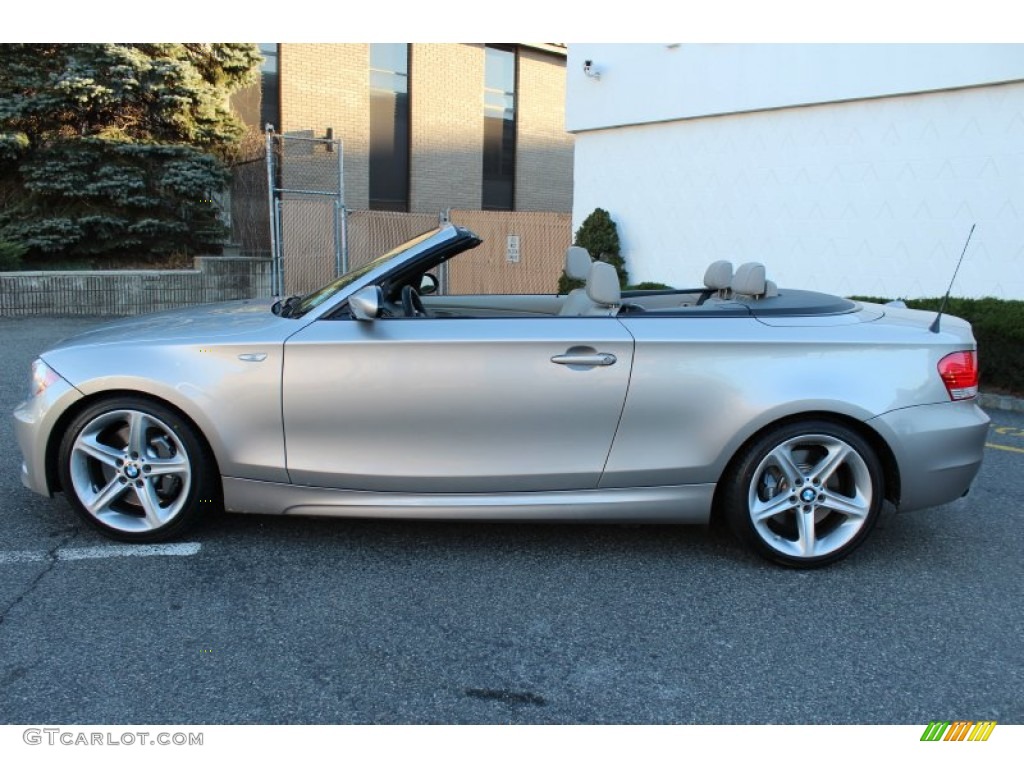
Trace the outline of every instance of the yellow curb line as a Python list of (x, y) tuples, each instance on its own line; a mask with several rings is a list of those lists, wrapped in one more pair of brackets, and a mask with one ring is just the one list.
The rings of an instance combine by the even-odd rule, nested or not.
[(985, 447), (1014, 452), (1020, 453), (1024, 453), (1024, 449), (1020, 448), (990, 443), (986, 443)]

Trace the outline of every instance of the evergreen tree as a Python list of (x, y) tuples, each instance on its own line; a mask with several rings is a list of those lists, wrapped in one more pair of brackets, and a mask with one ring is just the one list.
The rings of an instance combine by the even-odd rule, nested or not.
[[(625, 288), (628, 283), (628, 273), (625, 266), (625, 261), (620, 254), (620, 244), (616, 225), (606, 210), (597, 207), (583, 222), (575, 234), (574, 244), (586, 248), (592, 258), (609, 263), (615, 267), (619, 277), (620, 287)], [(583, 287), (584, 282), (572, 279), (563, 271), (559, 280), (558, 293), (564, 294), (578, 287)]]
[(222, 160), (245, 131), (227, 104), (230, 93), (253, 80), (261, 57), (254, 44), (20, 44), (0, 46), (0, 239), (28, 248), (29, 258), (57, 254), (67, 257), (192, 253), (217, 248), (225, 233), (210, 195), (223, 189), (227, 179)]

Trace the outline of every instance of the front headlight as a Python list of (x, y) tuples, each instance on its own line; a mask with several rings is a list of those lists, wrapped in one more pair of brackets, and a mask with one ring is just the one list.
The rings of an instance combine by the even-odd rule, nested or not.
[(59, 375), (46, 365), (42, 359), (37, 358), (32, 362), (31, 369), (30, 398), (36, 397), (43, 393), (52, 384), (60, 380)]

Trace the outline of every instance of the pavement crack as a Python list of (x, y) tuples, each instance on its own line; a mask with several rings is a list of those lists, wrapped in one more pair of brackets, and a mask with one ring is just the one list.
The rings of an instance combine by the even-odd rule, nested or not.
[(466, 696), (484, 700), (493, 700), (512, 705), (520, 705), (527, 704), (537, 706), (546, 706), (547, 702), (544, 697), (529, 691), (521, 692), (504, 689), (476, 688), (466, 688), (464, 692)]
[(0, 611), (0, 626), (3, 625), (11, 611), (33, 592), (39, 584), (52, 570), (58, 562), (57, 552), (73, 540), (78, 534), (77, 528), (46, 552), (47, 564), (26, 586), (13, 600)]

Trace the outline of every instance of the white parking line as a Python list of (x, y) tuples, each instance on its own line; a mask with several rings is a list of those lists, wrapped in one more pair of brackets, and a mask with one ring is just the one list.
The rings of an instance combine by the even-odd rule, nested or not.
[(0, 552), (0, 565), (34, 562), (44, 562), (54, 559), (61, 561), (69, 561), (123, 557), (180, 556), (193, 556), (201, 550), (201, 543), (189, 543), (144, 545), (114, 545), (59, 549), (54, 553), (34, 551), (18, 551)]

